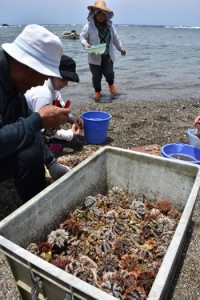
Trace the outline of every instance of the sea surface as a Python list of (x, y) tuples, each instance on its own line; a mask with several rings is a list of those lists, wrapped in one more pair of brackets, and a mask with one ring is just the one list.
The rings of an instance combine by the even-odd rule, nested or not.
[[(147, 26), (125, 25), (115, 25), (117, 31), (127, 55), (124, 57), (116, 50), (116, 60), (114, 65), (116, 86), (119, 94), (115, 101), (132, 100), (174, 100), (200, 98), (200, 27)], [(73, 25), (43, 25), (48, 29), (59, 37), (63, 43), (64, 53), (70, 56), (76, 61), (77, 67), (77, 72), (80, 78), (80, 84), (69, 82), (69, 86), (61, 91), (63, 97), (71, 99), (76, 103), (84, 103), (91, 102), (93, 94), (93, 89), (91, 81), (91, 74), (88, 67), (87, 54), (80, 44), (80, 40), (68, 40), (62, 38), (62, 31), (68, 31), (75, 30), (79, 33), (82, 29), (84, 25), (71, 24)], [(0, 44), (7, 42), (12, 42), (19, 33), (23, 30), (23, 26), (2, 26), (0, 29)], [(102, 92), (104, 96), (109, 95), (107, 84), (103, 78), (102, 83)]]

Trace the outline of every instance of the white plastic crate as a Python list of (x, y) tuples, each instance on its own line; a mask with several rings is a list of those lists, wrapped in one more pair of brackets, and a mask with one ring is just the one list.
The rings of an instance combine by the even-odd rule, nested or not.
[(87, 196), (105, 192), (115, 186), (121, 187), (129, 194), (139, 194), (144, 193), (148, 198), (156, 200), (161, 199), (169, 199), (175, 207), (183, 210), (182, 215), (173, 238), (155, 280), (148, 297), (149, 300), (165, 299), (171, 283), (184, 244), (188, 226), (189, 226), (200, 183), (199, 166), (180, 161), (176, 161), (164, 158), (113, 147), (103, 147), (89, 158), (84, 161), (70, 172), (58, 180), (6, 218), (0, 224), (0, 240), (1, 250), (6, 256), (23, 300), (34, 299), (34, 292), (39, 297), (35, 299), (62, 300), (116, 300), (116, 298), (58, 268), (25, 250), (26, 246), (32, 242), (42, 240), (50, 231), (55, 229), (63, 220), (67, 213), (74, 210), (77, 206), (82, 204)]

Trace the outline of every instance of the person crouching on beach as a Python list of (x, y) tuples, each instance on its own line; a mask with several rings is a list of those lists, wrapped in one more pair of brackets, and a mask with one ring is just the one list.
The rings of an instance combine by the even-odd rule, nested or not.
[[(52, 77), (45, 81), (43, 86), (34, 87), (29, 90), (25, 93), (26, 100), (31, 111), (36, 113), (42, 107), (49, 104), (53, 104), (60, 107), (65, 107), (65, 104), (59, 91), (63, 88), (67, 86), (69, 81), (74, 82), (79, 82), (79, 78), (76, 72), (76, 64), (74, 60), (69, 56), (63, 55), (61, 58), (59, 69), (62, 78)], [(71, 169), (65, 166), (64, 166), (58, 162), (54, 155), (45, 142), (44, 145), (44, 162), (52, 178), (52, 179), (56, 180), (68, 172)], [(71, 129), (65, 130), (66, 129), (50, 130), (50, 137), (45, 137), (48, 139), (57, 138), (55, 139), (70, 141), (75, 137), (79, 135), (80, 131), (80, 127), (79, 126), (80, 122), (80, 118), (72, 117), (68, 120), (72, 125)], [(44, 136), (48, 133), (44, 131)], [(72, 116), (72, 114), (69, 115)]]
[(66, 123), (69, 117), (70, 110), (66, 108), (61, 108), (51, 105), (44, 105), (38, 112), (30, 113), (24, 94), (28, 90), (34, 86), (43, 85), (44, 81), (51, 77), (56, 77), (61, 78), (59, 67), (61, 58), (63, 54), (63, 47), (60, 39), (41, 25), (31, 24), (25, 27), (12, 43), (4, 43), (0, 52), (0, 167), (0, 182), (10, 179), (14, 179), (16, 189), (22, 201), (26, 202), (41, 191), (47, 186), (45, 174), (43, 151), (43, 138), (41, 132), (42, 128), (55, 128)]
[(103, 74), (108, 84), (111, 95), (118, 93), (114, 84), (114, 75), (113, 64), (115, 59), (114, 54), (114, 45), (118, 51), (120, 51), (122, 56), (126, 56), (126, 52), (123, 48), (121, 42), (117, 33), (112, 23), (111, 19), (114, 15), (112, 10), (107, 7), (105, 2), (101, 0), (97, 0), (94, 4), (87, 7), (89, 11), (88, 18), (88, 23), (85, 25), (80, 34), (80, 41), (81, 45), (85, 48), (89, 48), (93, 45), (101, 44), (106, 43), (106, 48), (104, 53), (100, 54), (88, 53), (88, 57), (89, 67), (92, 74), (92, 81), (95, 92), (94, 99), (98, 99), (102, 97), (101, 92), (101, 83)]

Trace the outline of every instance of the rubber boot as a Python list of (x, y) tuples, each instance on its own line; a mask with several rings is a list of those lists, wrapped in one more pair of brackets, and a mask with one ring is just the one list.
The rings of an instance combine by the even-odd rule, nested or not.
[(111, 94), (116, 94), (116, 88), (114, 84), (110, 85), (109, 84), (109, 89)]
[(102, 97), (101, 92), (95, 92), (94, 97), (94, 99), (100, 99)]

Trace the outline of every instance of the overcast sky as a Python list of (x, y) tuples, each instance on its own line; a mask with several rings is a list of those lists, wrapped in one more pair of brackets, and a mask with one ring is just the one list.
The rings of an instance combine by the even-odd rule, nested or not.
[[(200, 0), (107, 0), (106, 3), (108, 7), (114, 11), (113, 23), (117, 24), (158, 25), (172, 25), (195, 26), (200, 26)], [(23, 24), (24, 25), (32, 23), (43, 24), (85, 24), (88, 12), (87, 6), (92, 4), (96, 1), (84, 0), (5, 0), (0, 0), (1, 7), (0, 12), (0, 24), (5, 23), (11, 25)]]

